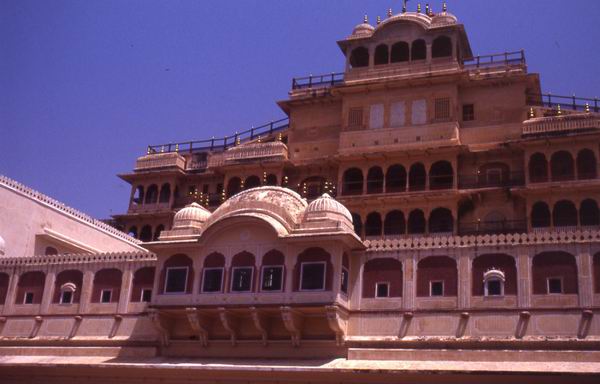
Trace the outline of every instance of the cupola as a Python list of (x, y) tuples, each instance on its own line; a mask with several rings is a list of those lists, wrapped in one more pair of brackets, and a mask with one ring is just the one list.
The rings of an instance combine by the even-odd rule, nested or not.
[(173, 229), (180, 228), (201, 228), (202, 224), (208, 219), (211, 214), (211, 212), (206, 209), (199, 204), (194, 202), (188, 205), (182, 209), (177, 212), (174, 217), (173, 224)]
[(311, 202), (305, 210), (305, 220), (311, 221), (312, 220), (319, 220), (325, 218), (330, 218), (345, 219), (352, 223), (352, 218), (351, 214), (346, 207), (333, 198), (329, 194), (325, 193), (320, 197)]

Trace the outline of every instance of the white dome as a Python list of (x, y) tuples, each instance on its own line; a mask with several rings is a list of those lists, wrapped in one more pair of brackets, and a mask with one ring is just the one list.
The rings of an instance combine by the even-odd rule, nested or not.
[(305, 214), (308, 219), (311, 216), (321, 216), (325, 213), (330, 213), (341, 216), (345, 218), (352, 223), (352, 216), (348, 209), (342, 204), (325, 192), (322, 196), (316, 199), (309, 204), (305, 211)]
[(195, 227), (199, 228), (210, 216), (211, 212), (206, 209), (199, 204), (194, 202), (188, 205), (182, 209), (177, 212), (174, 217), (173, 224), (173, 228), (191, 227)]
[(6, 245), (4, 240), (0, 235), (0, 255), (4, 255), (5, 253), (5, 249)]

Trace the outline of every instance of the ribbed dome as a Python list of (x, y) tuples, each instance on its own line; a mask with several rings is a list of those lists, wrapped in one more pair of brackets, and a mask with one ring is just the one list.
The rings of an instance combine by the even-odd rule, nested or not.
[(307, 217), (319, 215), (323, 213), (331, 213), (343, 216), (343, 217), (352, 222), (352, 215), (345, 206), (340, 203), (328, 194), (324, 193), (322, 196), (316, 199), (309, 204), (305, 211)]
[(211, 212), (206, 209), (199, 204), (194, 202), (188, 205), (182, 209), (177, 212), (174, 217), (173, 224), (173, 228), (190, 227), (199, 227), (211, 216)]
[(456, 16), (448, 12), (444, 12), (437, 14), (433, 17), (431, 22), (432, 26), (439, 26), (457, 24), (458, 20)]
[(5, 248), (6, 246), (5, 241), (0, 235), (0, 255), (4, 255), (5, 253)]
[(364, 37), (371, 36), (373, 33), (375, 29), (373, 26), (365, 22), (363, 22), (354, 28), (352, 33), (352, 37)]

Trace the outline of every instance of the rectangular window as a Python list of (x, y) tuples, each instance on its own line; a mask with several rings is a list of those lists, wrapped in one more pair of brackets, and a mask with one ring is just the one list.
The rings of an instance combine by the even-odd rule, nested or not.
[(73, 297), (73, 293), (74, 292), (65, 290), (61, 292), (60, 301), (61, 304), (71, 304), (72, 302)]
[(487, 184), (492, 185), (496, 185), (501, 184), (502, 180), (502, 169), (500, 168), (490, 168), (486, 170), (486, 174)]
[(310, 291), (325, 290), (325, 282), (326, 262), (309, 262), (301, 264), (301, 274), (300, 278), (301, 282), (300, 286), (300, 290), (305, 291)]
[(490, 280), (486, 282), (487, 286), (487, 296), (501, 296), (502, 294), (502, 282), (499, 280)]
[(349, 274), (347, 269), (343, 267), (342, 269), (341, 282), (341, 292), (345, 293), (346, 295), (348, 292), (348, 288)]
[(252, 285), (253, 267), (234, 267), (232, 269), (231, 292), (248, 292), (252, 290)]
[(203, 272), (203, 277), (202, 292), (207, 293), (212, 293), (221, 292), (222, 290), (223, 272), (223, 268), (205, 268)]
[(558, 277), (551, 277), (547, 279), (547, 289), (549, 294), (561, 294), (563, 293), (563, 289), (562, 278)]
[(262, 278), (261, 291), (282, 291), (283, 275), (283, 266), (264, 266), (262, 269)]
[(434, 111), (435, 119), (438, 120), (448, 120), (450, 117), (450, 98), (439, 98), (434, 100)]
[(405, 102), (403, 101), (401, 102), (396, 102), (391, 104), (390, 109), (390, 127), (400, 127), (405, 125), (406, 113), (406, 109)]
[(188, 267), (169, 267), (167, 269), (164, 293), (185, 293), (187, 285), (188, 271)]
[(389, 283), (387, 282), (379, 282), (381, 283), (376, 283), (376, 286), (375, 297), (380, 298), (384, 298), (389, 297)]
[(384, 104), (375, 104), (370, 106), (369, 121), (369, 129), (378, 129), (383, 128), (384, 124)]
[(101, 295), (100, 302), (103, 303), (110, 303), (112, 299), (112, 290), (108, 289), (107, 290), (103, 290), (101, 291)]
[(152, 293), (152, 289), (148, 289), (150, 288), (146, 289), (142, 289), (141, 294), (141, 302), (149, 302), (151, 301)]
[(23, 303), (26, 304), (33, 304), (34, 298), (34, 293), (32, 292), (25, 292), (24, 297)]
[(430, 281), (430, 296), (443, 296), (444, 294), (444, 282), (442, 281)]
[(361, 127), (363, 124), (363, 108), (350, 108), (349, 112), (348, 121), (348, 126), (354, 128)]
[(427, 109), (426, 100), (422, 99), (420, 100), (414, 100), (412, 103), (412, 111), (411, 115), (412, 119), (411, 120), (413, 125), (417, 125), (426, 124), (427, 120)]
[(462, 108), (462, 117), (463, 121), (471, 121), (475, 120), (474, 111), (474, 104), (464, 104)]

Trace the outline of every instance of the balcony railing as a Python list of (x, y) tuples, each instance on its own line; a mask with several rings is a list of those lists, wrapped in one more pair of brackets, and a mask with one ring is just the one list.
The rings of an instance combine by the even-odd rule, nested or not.
[(137, 159), (134, 171), (143, 171), (153, 169), (160, 169), (171, 168), (184, 169), (186, 161), (185, 158), (177, 153), (159, 153), (157, 154), (151, 154), (143, 156)]
[(522, 134), (525, 136), (552, 135), (558, 135), (569, 132), (579, 132), (600, 129), (600, 117), (596, 115), (585, 113), (581, 113), (577, 114), (544, 117), (534, 118), (523, 122), (523, 127)]
[(459, 189), (468, 189), (491, 188), (498, 188), (520, 186), (525, 185), (525, 177), (524, 172), (509, 172), (511, 173), (504, 174), (498, 178), (488, 178), (485, 174), (475, 175), (463, 175), (459, 176)]
[(566, 96), (554, 95), (550, 93), (541, 94), (529, 93), (527, 96), (527, 104), (530, 106), (535, 106), (558, 109), (558, 105), (562, 109), (575, 111), (596, 112), (596, 113), (600, 112), (600, 99), (596, 98), (585, 98), (573, 96)]
[(223, 152), (209, 155), (208, 163), (208, 167), (215, 167), (228, 164), (239, 163), (258, 160), (288, 160), (288, 150), (286, 145), (278, 140), (274, 142), (258, 143), (253, 143), (230, 148)]
[(317, 75), (316, 76), (310, 75), (307, 77), (300, 77), (292, 79), (292, 90), (303, 89), (308, 89), (328, 87), (332, 87), (336, 85), (344, 83), (344, 73), (333, 73), (333, 72), (329, 74)]
[(518, 51), (495, 54), (476, 56), (470, 60), (464, 61), (463, 66), (464, 68), (469, 70), (484, 69), (488, 69), (501, 67), (522, 66), (526, 64), (525, 54), (523, 50)]
[(527, 232), (527, 220), (504, 220), (502, 221), (483, 221), (463, 223), (459, 223), (458, 231), (460, 236), (461, 235), (490, 234), (524, 233)]

